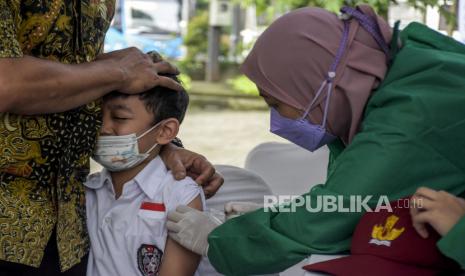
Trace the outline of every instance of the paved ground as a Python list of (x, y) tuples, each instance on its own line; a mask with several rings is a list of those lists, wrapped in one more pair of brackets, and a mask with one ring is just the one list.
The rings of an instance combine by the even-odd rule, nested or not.
[(213, 110), (211, 111), (193, 111), (188, 113), (185, 121), (181, 127), (180, 137), (188, 149), (201, 153), (207, 157), (213, 164), (225, 164), (243, 167), (247, 153), (258, 144), (271, 141), (285, 141), (269, 132), (269, 113), (265, 111), (227, 111)]

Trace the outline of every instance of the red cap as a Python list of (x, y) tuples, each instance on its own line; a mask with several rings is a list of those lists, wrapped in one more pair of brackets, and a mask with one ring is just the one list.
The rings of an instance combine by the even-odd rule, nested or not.
[(346, 257), (304, 266), (304, 270), (327, 273), (334, 275), (355, 276), (375, 275), (380, 276), (417, 276), (436, 275), (445, 271), (457, 271), (459, 268), (458, 264), (441, 254), (436, 245), (441, 236), (432, 229), (428, 229), (429, 237), (425, 239), (420, 236), (413, 227), (408, 205), (408, 197), (391, 202), (392, 212), (385, 209), (374, 212), (368, 212), (363, 215), (352, 237), (351, 250), (351, 255)]

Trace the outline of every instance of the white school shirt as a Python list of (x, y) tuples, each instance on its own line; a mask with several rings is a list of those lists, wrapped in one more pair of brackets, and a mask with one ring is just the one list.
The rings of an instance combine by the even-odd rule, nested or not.
[(166, 167), (160, 157), (156, 157), (132, 180), (126, 183), (123, 188), (122, 195), (116, 200), (110, 174), (106, 169), (94, 174), (90, 175), (86, 183), (86, 203), (87, 225), (91, 246), (87, 269), (87, 276), (138, 276), (157, 275), (160, 267), (167, 237), (166, 220), (167, 211), (175, 210), (178, 205), (186, 205), (200, 194), (205, 211), (205, 201), (202, 190), (190, 177), (180, 181), (175, 180), (171, 172)]

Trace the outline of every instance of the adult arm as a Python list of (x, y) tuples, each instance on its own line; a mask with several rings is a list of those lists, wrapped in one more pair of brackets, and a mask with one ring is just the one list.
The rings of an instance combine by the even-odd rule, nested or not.
[(178, 89), (178, 85), (167, 77), (158, 76), (158, 73), (177, 73), (177, 69), (164, 62), (152, 63), (151, 58), (134, 48), (129, 48), (114, 53), (106, 58), (92, 62), (79, 64), (62, 64), (58, 62), (50, 61), (29, 56), (25, 56), (14, 58), (0, 58), (0, 112), (6, 112), (27, 115), (63, 112), (86, 104), (101, 97), (107, 93), (116, 90), (129, 94), (142, 92), (157, 85), (162, 85)]
[(96, 61), (88, 63), (70, 65), (24, 55), (20, 44), (17, 39), (17, 26), (14, 19), (14, 12), (9, 1), (0, 1), (0, 113), (7, 112), (25, 115), (63, 112), (81, 106), (99, 98), (111, 91), (116, 90), (129, 94), (142, 92), (157, 85), (167, 86), (171, 88), (180, 89), (179, 85), (169, 78), (158, 76), (158, 73), (177, 73), (177, 69), (165, 62), (154, 63), (149, 56), (134, 48), (126, 49), (103, 55)]

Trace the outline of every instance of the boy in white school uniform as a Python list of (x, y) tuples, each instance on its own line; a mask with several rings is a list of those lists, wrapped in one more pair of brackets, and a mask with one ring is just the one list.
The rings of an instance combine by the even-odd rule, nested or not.
[(87, 224), (91, 245), (87, 272), (87, 276), (127, 276), (140, 275), (145, 276), (194, 275), (201, 257), (185, 249), (167, 236), (166, 221), (166, 214), (183, 203), (200, 210), (204, 208), (203, 191), (190, 177), (180, 181), (176, 180), (158, 155), (162, 145), (170, 143), (177, 135), (188, 105), (188, 94), (184, 91), (178, 92), (162, 87), (156, 87), (144, 93), (130, 96), (115, 92), (108, 95), (103, 99), (103, 125), (93, 158), (105, 168), (101, 172), (91, 175), (86, 183)]

